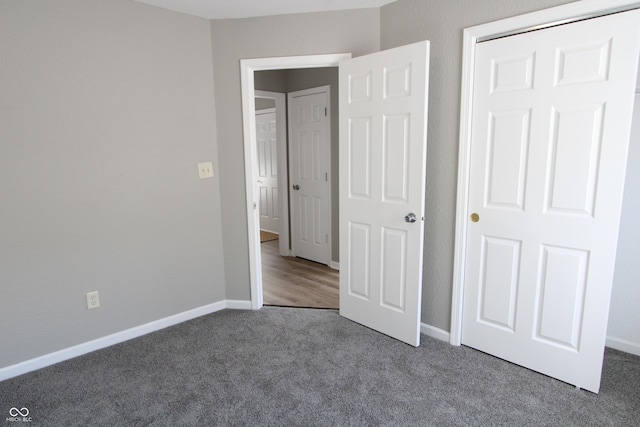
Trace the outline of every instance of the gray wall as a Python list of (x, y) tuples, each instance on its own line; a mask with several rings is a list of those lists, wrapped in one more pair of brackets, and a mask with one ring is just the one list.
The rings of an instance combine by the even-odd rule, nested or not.
[(262, 70), (254, 73), (254, 87), (256, 90), (273, 91), (271, 92), (286, 93), (287, 91), (286, 70)]
[(350, 52), (357, 56), (379, 50), (379, 8), (368, 9), (334, 12), (291, 15), (231, 20), (215, 20), (211, 22), (218, 131), (218, 152), (220, 159), (220, 174), (225, 262), (225, 272), (227, 283), (227, 298), (249, 300), (250, 288), (244, 168), (240, 74), (240, 59), (265, 57)]
[(449, 332), (450, 327), (456, 199), (459, 114), (460, 107), (462, 56), (462, 30), (467, 27), (570, 2), (566, 0), (466, 0), (399, 0), (381, 8), (381, 50), (423, 40), (431, 40), (431, 46), (427, 176), (422, 321)]
[[(222, 249), (210, 27), (210, 21), (123, 0), (19, 0), (0, 3), (0, 368), (224, 299), (225, 283)], [(197, 177), (196, 162), (213, 160), (216, 178), (201, 181)], [(85, 293), (99, 290), (102, 308), (87, 311)]]
[(255, 110), (257, 111), (266, 109), (275, 108), (275, 100), (271, 99), (263, 98), (255, 98), (254, 103), (255, 101)]

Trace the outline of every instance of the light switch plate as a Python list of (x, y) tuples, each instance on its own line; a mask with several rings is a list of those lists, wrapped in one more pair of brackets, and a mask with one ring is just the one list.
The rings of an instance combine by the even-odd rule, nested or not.
[(203, 163), (198, 163), (198, 170), (199, 178), (201, 179), (213, 177), (213, 167), (212, 162), (201, 162)]

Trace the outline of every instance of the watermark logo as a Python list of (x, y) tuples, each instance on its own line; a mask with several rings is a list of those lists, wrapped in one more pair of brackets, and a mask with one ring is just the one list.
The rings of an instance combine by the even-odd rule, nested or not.
[(8, 422), (32, 422), (32, 418), (30, 415), (29, 417), (30, 411), (28, 408), (24, 407), (20, 408), (16, 407), (12, 407), (9, 411), (10, 417), (7, 417), (6, 420)]

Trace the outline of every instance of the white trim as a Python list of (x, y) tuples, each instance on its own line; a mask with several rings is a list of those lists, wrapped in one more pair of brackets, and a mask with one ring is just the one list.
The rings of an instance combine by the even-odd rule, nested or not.
[(8, 379), (95, 351), (117, 344), (194, 319), (198, 317), (226, 309), (234, 309), (251, 310), (251, 301), (224, 300), (167, 317), (96, 339), (28, 360), (0, 369), (0, 381)]
[(331, 260), (329, 264), (329, 267), (335, 270), (340, 270), (340, 263), (335, 261)]
[(240, 60), (244, 145), (247, 226), (248, 234), (250, 278), (251, 286), (251, 303), (254, 310), (261, 308), (263, 303), (261, 261), (259, 231), (259, 219), (257, 209), (257, 195), (255, 189), (255, 172), (257, 168), (257, 152), (255, 126), (255, 105), (254, 72), (264, 70), (314, 68), (338, 66), (339, 62), (351, 58), (351, 53), (316, 55), (249, 59)]
[(493, 35), (479, 38), (478, 42), (483, 42), (511, 36), (528, 32), (541, 30), (555, 26), (564, 25), (580, 21), (604, 16), (609, 14), (613, 14), (633, 10), (639, 8), (640, 4), (633, 2), (622, 2), (622, 5), (613, 5), (610, 7), (603, 10), (601, 9), (593, 12), (589, 12), (581, 15), (574, 15), (568, 18), (554, 21), (552, 20), (548, 21), (543, 24), (540, 24), (529, 27), (524, 27)]
[(424, 323), (420, 323), (420, 332), (425, 335), (442, 341), (449, 342), (450, 340), (450, 333), (438, 328)]
[(631, 342), (623, 339), (612, 337), (607, 337), (605, 345), (608, 347), (628, 353), (640, 356), (640, 344)]
[(225, 304), (224, 309), (239, 310), (252, 310), (252, 308), (251, 301), (237, 300), (224, 300), (223, 303)]
[[(286, 128), (287, 124), (286, 113), (286, 95), (283, 93), (255, 90), (255, 97), (271, 99), (275, 100), (277, 151), (278, 149), (277, 161), (278, 171), (283, 171), (287, 169), (287, 135)], [(281, 256), (290, 256), (289, 218), (288, 173), (278, 173), (277, 178), (279, 191), (278, 191), (280, 218), (279, 241), (279, 252)]]
[[(326, 201), (328, 214), (327, 219), (326, 230), (328, 237), (326, 244), (326, 249), (323, 255), (327, 261), (328, 266), (332, 259), (332, 236), (333, 234), (331, 216), (332, 216), (332, 187), (331, 172), (333, 168), (331, 160), (332, 157), (331, 152), (331, 128), (332, 124), (331, 119), (331, 89), (330, 85), (323, 85), (321, 86), (295, 91), (287, 93), (288, 119), (288, 134), (291, 135), (293, 127), (293, 110), (292, 106), (294, 98), (323, 93), (326, 94), (326, 102), (327, 116), (326, 129), (328, 155), (327, 162), (327, 174), (328, 196)], [(296, 160), (293, 156), (289, 155), (289, 166), (288, 168), (289, 182), (292, 182), (291, 174), (296, 168)], [(296, 257), (296, 249), (295, 251), (296, 242), (294, 238), (296, 233), (292, 232), (291, 247), (291, 255)], [(293, 214), (295, 203), (290, 206), (291, 211), (290, 215), (292, 219), (291, 226), (293, 231), (295, 218)], [(321, 260), (312, 260), (319, 262)]]
[(461, 89), (460, 135), (459, 146), (457, 203), (454, 264), (453, 278), (450, 343), (454, 345), (460, 345), (462, 341), (462, 313), (466, 246), (469, 186), (469, 172), (471, 141), (473, 78), (473, 72), (475, 64), (475, 46), (479, 38), (485, 38), (518, 30), (560, 21), (590, 14), (596, 14), (633, 5), (640, 5), (637, 0), (583, 0), (502, 20), (467, 28), (463, 31), (463, 63)]
[[(290, 92), (286, 95), (290, 98), (300, 97), (305, 96), (322, 93), (330, 93), (330, 85), (320, 85), (322, 86), (313, 87)], [(329, 97), (327, 103), (329, 107), (330, 104), (330, 100)]]

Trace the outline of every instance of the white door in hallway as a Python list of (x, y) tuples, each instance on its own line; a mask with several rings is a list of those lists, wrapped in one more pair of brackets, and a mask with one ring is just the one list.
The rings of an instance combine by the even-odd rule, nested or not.
[(288, 97), (290, 130), (289, 134), (291, 198), (292, 251), (295, 256), (328, 265), (330, 260), (330, 125), (328, 112), (329, 104), (329, 87), (322, 87), (289, 93)]
[(420, 344), (420, 324), (425, 196), (429, 42), (422, 42), (340, 62), (340, 166), (340, 315), (415, 346)]
[(262, 230), (278, 234), (280, 225), (278, 208), (280, 203), (278, 202), (277, 165), (276, 113), (274, 109), (261, 110), (256, 112), (256, 129), (258, 161), (258, 177), (260, 228)]
[(640, 11), (630, 11), (483, 42), (476, 45), (469, 196), (469, 224), (467, 234), (463, 313), (462, 343), (593, 392), (599, 389), (610, 296), (615, 260), (640, 39)]

